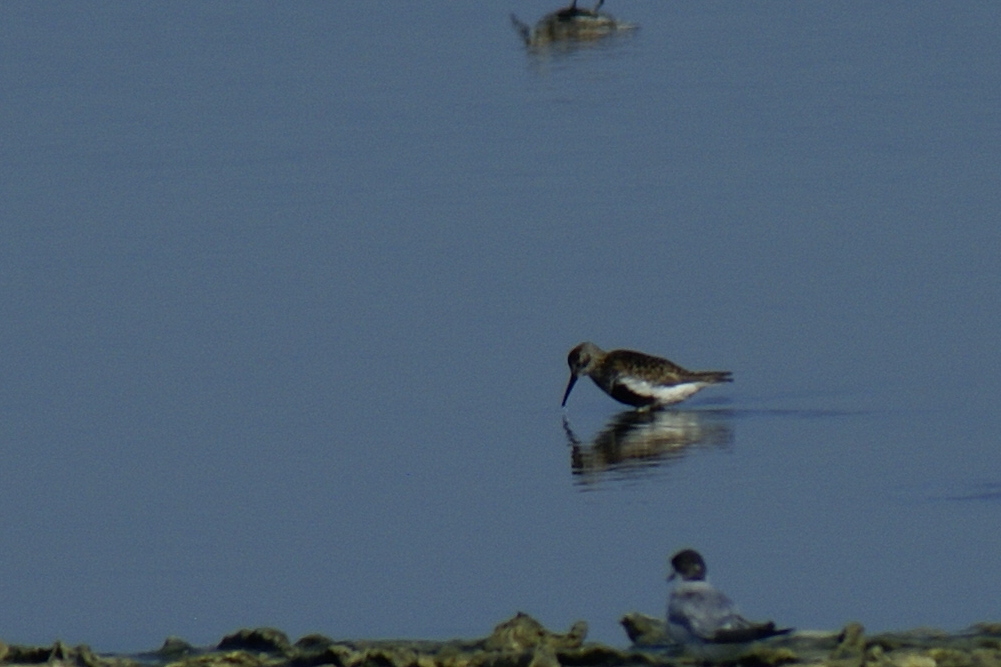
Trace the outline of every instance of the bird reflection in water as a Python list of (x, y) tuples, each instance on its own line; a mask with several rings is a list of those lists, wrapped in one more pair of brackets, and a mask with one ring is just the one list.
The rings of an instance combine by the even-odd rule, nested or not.
[(637, 25), (620, 21), (600, 10), (605, 0), (599, 0), (592, 10), (577, 6), (577, 0), (572, 0), (570, 5), (545, 15), (532, 27), (518, 19), (514, 14), (509, 15), (511, 22), (527, 47), (534, 49), (561, 44), (579, 44), (593, 42), (619, 32), (633, 31)]
[(653, 468), (673, 464), (694, 448), (726, 447), (734, 442), (729, 410), (698, 410), (690, 411), (672, 410), (646, 411), (626, 410), (615, 415), (590, 444), (584, 444), (573, 430), (566, 415), (563, 416), (563, 425), (571, 450), (571, 464), (576, 484), (587, 485), (614, 478), (621, 479), (651, 473)]

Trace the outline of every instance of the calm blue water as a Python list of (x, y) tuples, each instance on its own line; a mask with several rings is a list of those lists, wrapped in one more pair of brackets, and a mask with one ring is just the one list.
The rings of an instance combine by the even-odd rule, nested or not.
[[(557, 6), (517, 0), (509, 4), (178, 2), (0, 3), (0, 331), (0, 599), (0, 637), (10, 643), (86, 642), (101, 651), (149, 650), (172, 634), (204, 645), (239, 627), (263, 625), (349, 638), (480, 636), (520, 609), (559, 631), (584, 618), (594, 639), (625, 645), (617, 619), (628, 611), (663, 614), (668, 553), (689, 545), (704, 552), (712, 578), (752, 616), (804, 628), (834, 628), (855, 619), (874, 631), (929, 625), (952, 629), (999, 617), (1001, 489), (998, 332), (1001, 328), (1001, 9), (995, 2), (789, 2), (609, 3), (606, 10), (641, 25), (637, 33), (583, 48), (527, 54), (508, 22), (509, 11), (530, 22)], [(622, 428), (620, 407), (585, 380), (560, 410), (568, 349), (584, 340), (666, 356), (688, 367), (733, 370), (735, 384), (707, 390), (658, 423)]]

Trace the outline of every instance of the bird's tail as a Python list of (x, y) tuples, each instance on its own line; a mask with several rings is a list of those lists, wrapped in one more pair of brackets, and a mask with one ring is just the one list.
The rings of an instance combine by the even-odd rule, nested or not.
[(703, 371), (703, 372), (694, 373), (699, 380), (709, 383), (717, 383), (732, 382), (733, 380), (731, 371)]

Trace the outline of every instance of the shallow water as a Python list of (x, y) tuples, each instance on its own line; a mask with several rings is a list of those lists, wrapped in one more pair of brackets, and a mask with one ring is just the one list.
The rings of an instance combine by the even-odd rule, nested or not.
[[(641, 28), (619, 39), (533, 53), (524, 50), (506, 15), (532, 20), (555, 7), (521, 2), (484, 8), (383, 3), (50, 3), (1, 5), (4, 175), (0, 182), (0, 307), (5, 328), (0, 393), (1, 637), (11, 643), (86, 642), (103, 651), (144, 651), (171, 634), (208, 645), (239, 626), (274, 625), (294, 636), (316, 631), (335, 637), (479, 637), (520, 609), (559, 631), (583, 617), (596, 640), (625, 644), (617, 619), (626, 612), (663, 613), (667, 554), (689, 545), (705, 554), (711, 577), (752, 616), (798, 627), (831, 628), (856, 619), (873, 632), (928, 624), (954, 630), (998, 614), (998, 369), (1001, 134), (1001, 11), (994, 3), (787, 3), (609, 4), (605, 9)], [(735, 384), (708, 389), (653, 424), (614, 432), (622, 408), (583, 380), (561, 410), (568, 349), (584, 340), (662, 355), (691, 368), (733, 370)], [(609, 455), (609, 437), (642, 457)]]

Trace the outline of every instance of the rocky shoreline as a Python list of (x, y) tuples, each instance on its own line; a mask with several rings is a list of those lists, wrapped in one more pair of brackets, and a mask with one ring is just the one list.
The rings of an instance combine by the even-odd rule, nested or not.
[[(588, 624), (579, 620), (565, 634), (551, 632), (527, 614), (520, 614), (498, 625), (488, 637), (474, 640), (432, 641), (338, 641), (319, 635), (308, 635), (293, 643), (279, 630), (264, 628), (239, 631), (227, 636), (215, 647), (196, 648), (178, 638), (169, 637), (158, 651), (127, 656), (95, 653), (87, 646), (68, 647), (59, 642), (47, 647), (8, 645), (0, 640), (0, 665), (51, 665), (85, 667), (372, 667), (600, 667), (626, 666), (677, 667), (700, 664), (665, 642), (662, 620), (636, 613), (626, 615), (621, 621), (634, 645), (625, 650), (585, 641)], [(958, 635), (927, 629), (867, 636), (860, 624), (853, 623), (838, 632), (801, 632), (751, 645), (734, 663), (751, 667), (779, 665), (809, 665), (813, 667), (1001, 667), (1001, 623), (981, 623)]]

